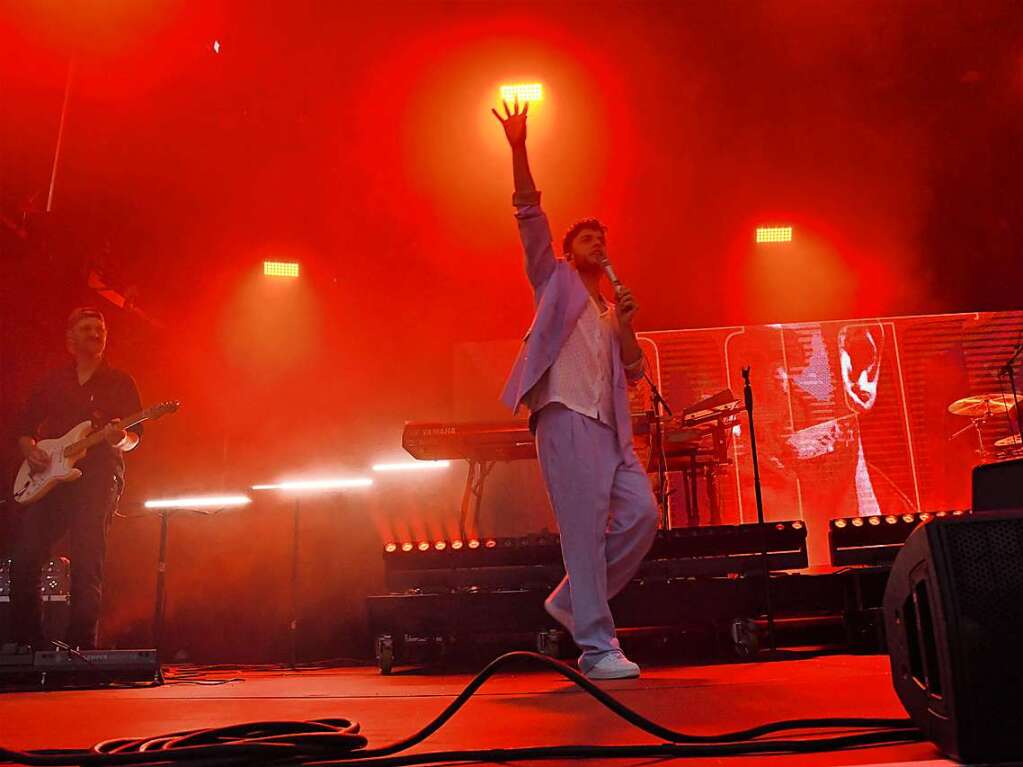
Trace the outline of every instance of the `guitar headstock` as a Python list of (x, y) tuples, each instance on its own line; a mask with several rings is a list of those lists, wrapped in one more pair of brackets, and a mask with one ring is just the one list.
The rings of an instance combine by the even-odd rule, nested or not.
[(181, 405), (180, 401), (166, 401), (153, 406), (144, 411), (147, 418), (151, 420), (156, 420), (167, 414), (176, 412)]

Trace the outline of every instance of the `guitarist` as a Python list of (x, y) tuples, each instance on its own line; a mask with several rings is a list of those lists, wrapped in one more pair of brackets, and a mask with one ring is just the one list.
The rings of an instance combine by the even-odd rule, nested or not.
[(15, 642), (41, 649), (44, 642), (40, 597), (40, 573), (55, 543), (67, 533), (71, 563), (71, 605), (67, 644), (84, 650), (96, 647), (107, 531), (124, 484), (124, 453), (138, 446), (142, 429), (138, 425), (128, 431), (118, 428), (118, 419), (141, 409), (140, 396), (132, 376), (108, 365), (103, 358), (108, 332), (101, 312), (88, 307), (75, 309), (68, 318), (65, 344), (74, 362), (51, 372), (34, 387), (17, 423), (19, 449), (34, 471), (46, 470), (51, 458), (35, 444), (40, 439), (59, 437), (78, 424), (89, 420), (106, 431), (106, 440), (91, 448), (76, 464), (83, 474), (77, 481), (60, 484), (39, 501), (18, 510), (13, 521), (11, 600)]

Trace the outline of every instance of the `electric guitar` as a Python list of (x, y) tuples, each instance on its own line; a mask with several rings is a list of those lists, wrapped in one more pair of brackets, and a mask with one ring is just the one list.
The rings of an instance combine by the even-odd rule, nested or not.
[[(43, 440), (37, 443), (37, 447), (50, 455), (50, 463), (45, 469), (38, 471), (33, 470), (27, 460), (23, 461), (15, 481), (13, 497), (18, 504), (29, 505), (41, 499), (60, 483), (75, 481), (82, 476), (82, 471), (75, 467), (75, 463), (82, 458), (89, 449), (107, 438), (108, 430), (106, 426), (95, 429), (90, 421), (84, 421), (71, 429), (60, 438)], [(181, 404), (177, 401), (168, 401), (140, 411), (122, 420), (118, 425), (118, 429), (127, 429), (144, 421), (157, 419), (166, 414), (176, 412)]]

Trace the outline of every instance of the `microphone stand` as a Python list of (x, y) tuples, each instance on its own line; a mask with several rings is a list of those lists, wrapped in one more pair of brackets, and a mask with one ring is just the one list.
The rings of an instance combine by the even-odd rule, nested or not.
[(649, 386), (651, 392), (654, 409), (654, 428), (652, 449), (656, 450), (658, 470), (658, 503), (661, 509), (662, 519), (662, 529), (667, 530), (671, 529), (671, 521), (668, 507), (667, 490), (667, 462), (664, 450), (661, 416), (662, 408), (670, 418), (673, 414), (671, 408), (661, 394), (658, 388), (646, 370), (644, 370), (644, 378)]
[(300, 549), (299, 545), (300, 525), (300, 498), (296, 496), (292, 515), (291, 580), (289, 636), (289, 650), (290, 668), (297, 669), (298, 645), (299, 609), (299, 557)]
[(770, 573), (768, 555), (767, 533), (764, 514), (754, 419), (753, 414), (753, 396), (750, 381), (750, 373), (751, 369), (748, 365), (742, 368), (742, 376), (744, 380), (744, 392), (745, 406), (748, 416), (750, 435), (750, 442), (754, 474), (754, 483), (758, 523), (760, 531), (762, 547), (761, 552), (764, 583), (765, 610), (767, 622), (767, 629), (770, 651), (774, 653), (776, 648), (773, 607), (770, 580)]
[[(163, 659), (164, 652), (163, 639), (166, 613), (168, 558), (169, 527), (171, 516), (175, 511), (211, 516), (219, 510), (180, 508), (159, 508), (160, 526), (157, 565), (155, 601), (151, 629), (151, 639), (158, 661)], [(150, 515), (127, 515), (131, 517), (146, 516)]]
[(159, 542), (156, 582), (156, 590), (154, 610), (151, 628), (152, 642), (157, 655), (157, 659), (161, 661), (164, 622), (165, 618), (166, 598), (167, 552), (168, 546), (170, 509), (160, 509), (159, 514), (161, 520)]
[[(660, 418), (662, 408), (670, 418), (673, 414), (670, 407), (664, 399), (648, 373), (644, 369), (644, 377), (651, 390), (654, 408), (655, 424), (653, 439), (653, 448), (657, 450), (658, 462), (658, 502), (661, 508), (663, 529), (670, 529), (670, 517), (667, 504), (667, 463), (663, 445), (663, 435)], [(600, 257), (599, 261), (612, 287), (616, 300), (619, 299), (624, 289), (605, 253)]]
[(1016, 410), (1016, 430), (1021, 438), (1021, 444), (1023, 444), (1023, 424), (1020, 420), (1019, 411), (1017, 406), (1019, 401), (1017, 393), (1014, 371), (1016, 362), (1023, 351), (1023, 343), (1018, 343), (1011, 357), (1000, 369), (998, 373), (999, 376), (1008, 375), (1010, 383), (1011, 392), (1013, 397), (1013, 406)]

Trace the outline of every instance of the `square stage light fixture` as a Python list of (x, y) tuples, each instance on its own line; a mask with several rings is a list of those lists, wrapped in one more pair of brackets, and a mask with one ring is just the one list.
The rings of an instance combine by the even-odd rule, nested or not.
[(520, 104), (527, 102), (533, 103), (538, 102), (543, 100), (543, 87), (541, 83), (532, 83), (528, 84), (509, 84), (500, 86), (500, 93), (502, 101), (512, 104), (517, 96)]
[(295, 262), (263, 261), (263, 276), (276, 277), (298, 278), (299, 274), (299, 264)]
[(761, 226), (756, 228), (756, 243), (761, 244), (786, 243), (793, 241), (793, 227), (789, 226)]

